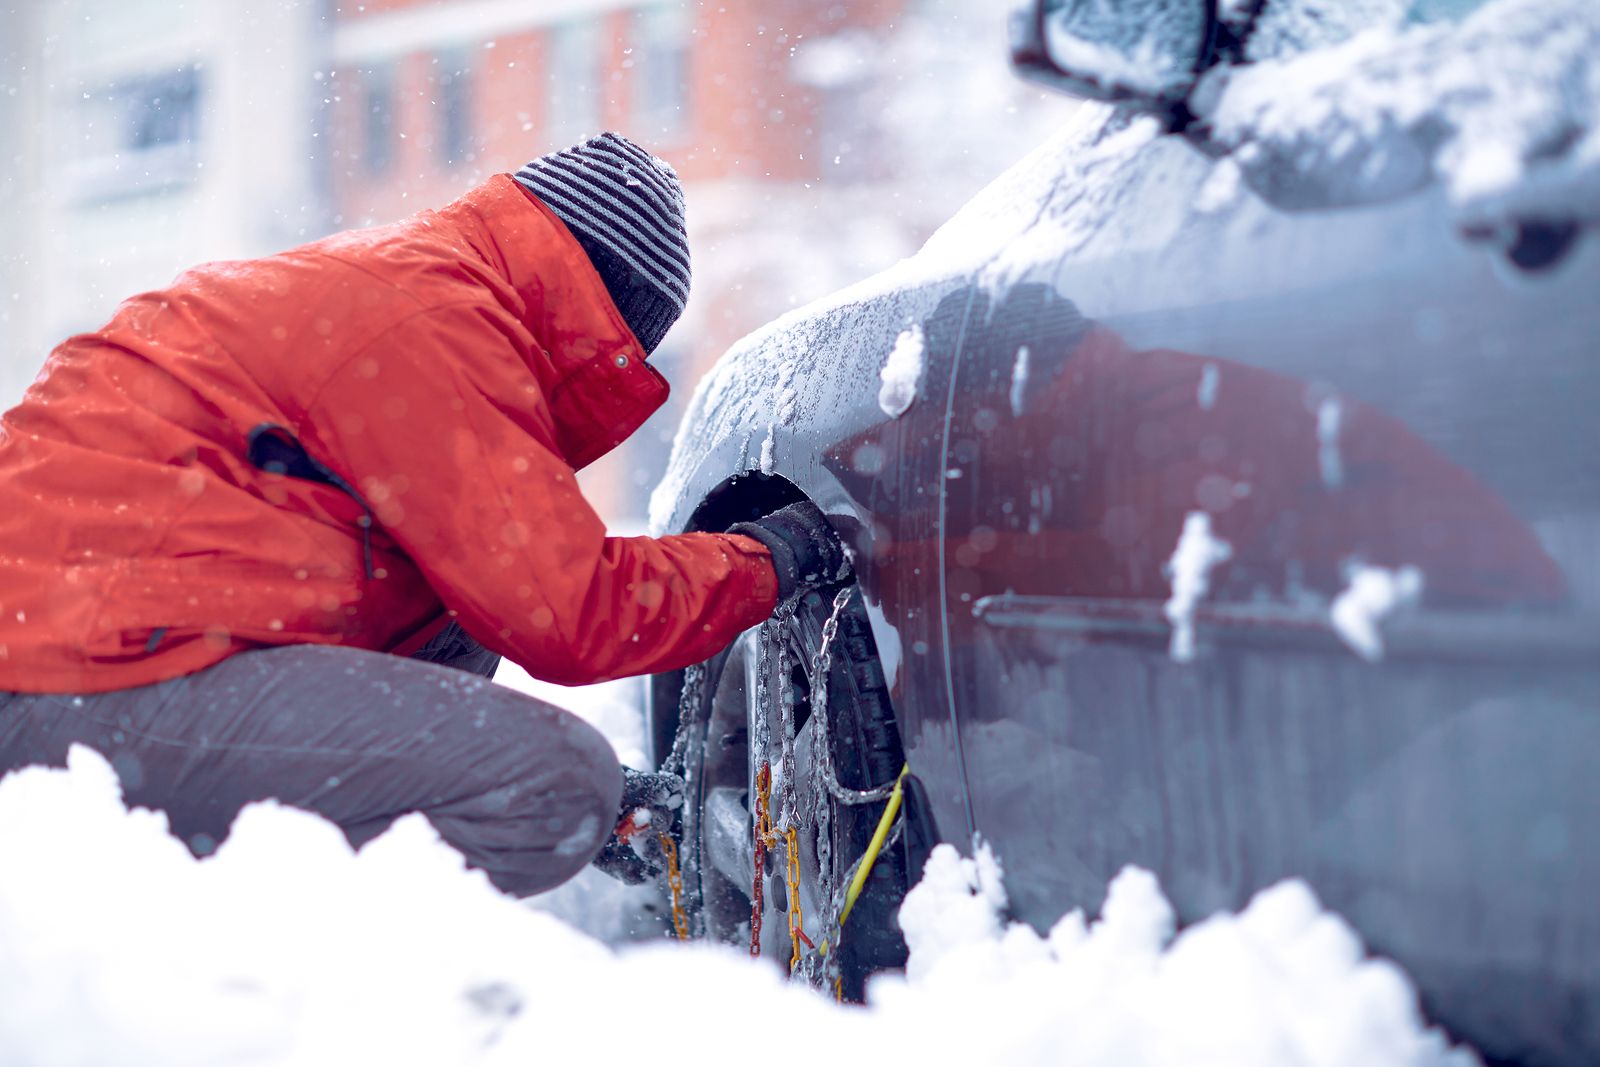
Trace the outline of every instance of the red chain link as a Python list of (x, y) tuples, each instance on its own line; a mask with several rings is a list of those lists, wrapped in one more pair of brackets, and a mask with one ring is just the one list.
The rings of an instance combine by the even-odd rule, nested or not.
[(750, 955), (757, 958), (761, 953), (760, 938), (764, 905), (764, 865), (769, 842), (775, 839), (771, 829), (770, 803), (771, 773), (770, 762), (764, 761), (757, 773), (756, 782), (757, 789), (756, 808), (753, 836), (753, 875)]

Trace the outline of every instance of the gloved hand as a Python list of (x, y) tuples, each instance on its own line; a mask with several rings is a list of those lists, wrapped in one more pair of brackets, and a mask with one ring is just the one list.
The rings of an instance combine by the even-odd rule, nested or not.
[(784, 601), (793, 595), (841, 580), (850, 574), (850, 565), (842, 544), (822, 511), (809, 501), (799, 501), (752, 522), (734, 524), (727, 532), (749, 536), (769, 548), (777, 575), (779, 601)]
[(623, 767), (624, 780), (619, 819), (610, 837), (592, 864), (612, 877), (629, 884), (638, 884), (664, 875), (666, 870), (665, 858), (658, 840), (659, 833), (674, 834), (684, 802), (684, 780), (675, 774), (642, 772)]

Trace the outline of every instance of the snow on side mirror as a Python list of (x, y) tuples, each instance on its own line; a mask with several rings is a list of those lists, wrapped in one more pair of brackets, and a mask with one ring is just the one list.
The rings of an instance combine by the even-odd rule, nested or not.
[(1178, 119), (1183, 110), (1183, 101), (1210, 60), (1217, 36), (1216, 0), (1030, 0), (1011, 14), (1012, 63), (1019, 75), (1070, 94), (1125, 104)]

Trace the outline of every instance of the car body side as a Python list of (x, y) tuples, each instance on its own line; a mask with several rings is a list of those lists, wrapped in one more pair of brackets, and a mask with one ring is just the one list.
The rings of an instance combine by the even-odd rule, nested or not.
[[(1148, 123), (1094, 104), (1064, 136), (1024, 162), (899, 270), (780, 320), (733, 349), (696, 394), (654, 510), (658, 530), (689, 529), (802, 493), (827, 511), (852, 545), (910, 766), (923, 783), (940, 836), (962, 845), (981, 834), (1001, 857), (1015, 914), (1043, 929), (1071, 907), (1095, 908), (1122, 864), (1154, 869), (1186, 922), (1232, 907), (1282, 877), (1300, 877), (1416, 979), (1429, 1013), (1492, 1055), (1573, 1063), (1600, 1047), (1600, 923), (1585, 904), (1600, 883), (1600, 792), (1586, 766), (1600, 741), (1600, 329), (1600, 240), (1581, 234), (1556, 262), (1519, 268), (1498, 247), (1464, 239), (1451, 201), (1435, 183), (1372, 204), (1289, 212), (1266, 201), (1237, 171)], [(1375, 663), (1342, 641), (1332, 608), (1362, 566), (1421, 572), (1421, 605), (1391, 624)], [(1205, 513), (1227, 550), (1193, 619), (1199, 654), (1185, 663), (1170, 648), (1171, 556), (1192, 513)], [(898, 343), (920, 353), (915, 400), (896, 417), (878, 403), (886, 360)]]

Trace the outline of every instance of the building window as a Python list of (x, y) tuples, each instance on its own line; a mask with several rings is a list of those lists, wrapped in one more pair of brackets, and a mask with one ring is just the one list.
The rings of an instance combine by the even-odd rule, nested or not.
[(196, 180), (198, 173), (200, 129), (201, 84), (198, 69), (190, 67), (125, 77), (94, 91), (82, 93), (76, 107), (81, 140), (68, 165), (74, 190), (80, 199), (99, 199), (140, 193)]
[(547, 135), (553, 147), (564, 147), (599, 133), (601, 124), (600, 69), (601, 40), (597, 21), (589, 20), (557, 26), (550, 35), (548, 99), (549, 103)]
[(672, 142), (682, 138), (689, 129), (690, 85), (690, 39), (692, 31), (692, 17), (686, 8), (675, 3), (640, 10), (635, 18), (634, 70), (631, 96), (636, 126), (659, 142)]
[(143, 79), (128, 88), (124, 95), (128, 118), (128, 147), (137, 152), (151, 152), (177, 146), (192, 146), (197, 140), (198, 77), (193, 67), (188, 69)]
[(436, 109), (439, 127), (436, 145), (440, 161), (446, 166), (454, 167), (473, 160), (475, 152), (472, 99), (471, 52), (463, 49), (440, 52), (435, 57)]
[(363, 160), (367, 174), (375, 176), (388, 172), (394, 160), (395, 116), (396, 105), (394, 68), (388, 65), (367, 68), (361, 75), (363, 113)]

